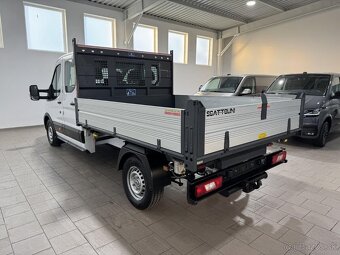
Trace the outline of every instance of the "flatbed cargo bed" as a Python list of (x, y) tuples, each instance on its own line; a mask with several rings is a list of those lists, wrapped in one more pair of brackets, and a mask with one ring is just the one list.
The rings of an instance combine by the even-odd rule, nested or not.
[(285, 138), (289, 135), (298, 132), (301, 126), (303, 108), (303, 98), (274, 96), (235, 97), (201, 96), (173, 96), (173, 71), (172, 54), (156, 54), (97, 48), (74, 44), (74, 56), (77, 73), (78, 87), (77, 110), (77, 120), (79, 125), (106, 133), (156, 150), (165, 152), (175, 158), (186, 161), (189, 170), (196, 171), (197, 163), (208, 158), (212, 155), (231, 152), (240, 147), (246, 148), (255, 147), (265, 142)]
[[(266, 99), (268, 103), (264, 104), (262, 97), (238, 97), (226, 99), (222, 97), (176, 96), (178, 106), (184, 108), (172, 108), (98, 100), (77, 98), (78, 114), (78, 123), (86, 128), (87, 127), (118, 137), (128, 141), (133, 141), (153, 149), (166, 152), (180, 159), (186, 158), (186, 154), (190, 154), (190, 158), (199, 161), (209, 158), (212, 154), (230, 152), (240, 147), (248, 148), (255, 147), (269, 140), (285, 139), (288, 135), (299, 132), (301, 119), (300, 115), (302, 99), (297, 99), (293, 97), (281, 97), (273, 96)], [(264, 111), (266, 116), (262, 115)]]

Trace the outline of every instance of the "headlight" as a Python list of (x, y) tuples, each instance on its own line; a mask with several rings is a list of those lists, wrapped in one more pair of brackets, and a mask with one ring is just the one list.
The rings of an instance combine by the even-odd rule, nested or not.
[(312, 110), (305, 110), (304, 115), (307, 116), (319, 116), (319, 115), (321, 111), (321, 109), (319, 108)]

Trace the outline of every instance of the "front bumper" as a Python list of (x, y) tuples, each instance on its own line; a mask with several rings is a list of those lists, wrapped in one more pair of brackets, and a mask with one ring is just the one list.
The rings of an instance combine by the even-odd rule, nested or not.
[(299, 136), (305, 139), (315, 139), (319, 134), (319, 127), (318, 129), (319, 123), (319, 117), (318, 116), (314, 117), (304, 117), (303, 123), (303, 127)]
[[(231, 166), (227, 168), (206, 176), (198, 178), (194, 180), (188, 180), (187, 187), (187, 197), (188, 203), (192, 204), (196, 204), (200, 201), (216, 193), (221, 192), (225, 195), (230, 195), (235, 192), (242, 190), (246, 192), (250, 192), (255, 189), (259, 188), (258, 183), (263, 179), (267, 178), (267, 174), (266, 171), (276, 166), (286, 162), (284, 161), (274, 165), (272, 165), (272, 160), (274, 155), (279, 153), (284, 150), (277, 150), (277, 151), (261, 156), (239, 164)], [(195, 187), (200, 184), (219, 176), (223, 177), (222, 187), (211, 192), (201, 197), (197, 198), (195, 195)]]

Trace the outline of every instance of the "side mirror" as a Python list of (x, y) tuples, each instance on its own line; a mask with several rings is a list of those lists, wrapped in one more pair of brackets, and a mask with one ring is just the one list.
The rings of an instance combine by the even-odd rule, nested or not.
[(332, 99), (340, 99), (340, 91), (339, 91), (332, 93), (331, 98)]
[(203, 86), (204, 85), (200, 85), (199, 88), (199, 92)]
[(241, 95), (248, 95), (252, 93), (252, 90), (248, 88), (246, 88), (242, 91)]
[(30, 100), (37, 101), (40, 99), (39, 90), (37, 85), (33, 85), (29, 86), (30, 97), (32, 99)]

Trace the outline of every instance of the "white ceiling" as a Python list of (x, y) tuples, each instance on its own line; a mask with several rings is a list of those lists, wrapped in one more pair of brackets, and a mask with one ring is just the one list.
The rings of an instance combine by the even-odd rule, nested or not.
[(308, 10), (308, 6), (318, 3), (334, 2), (330, 0), (256, 0), (256, 5), (251, 7), (246, 5), (247, 0), (68, 0), (90, 4), (101, 5), (107, 8), (112, 8), (127, 12), (131, 9), (136, 10), (136, 6), (139, 5), (143, 8), (140, 12), (147, 16), (154, 17), (198, 27), (217, 31), (221, 31), (240, 26), (245, 25), (271, 17), (293, 11), (298, 8), (304, 7)]

